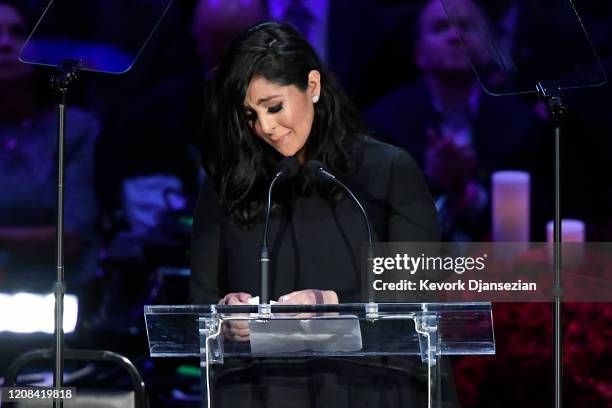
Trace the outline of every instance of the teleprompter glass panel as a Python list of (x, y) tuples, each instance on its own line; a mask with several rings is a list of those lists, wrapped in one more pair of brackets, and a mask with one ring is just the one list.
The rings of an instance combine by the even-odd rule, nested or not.
[[(20, 60), (25, 63), (46, 66), (57, 67), (68, 61), (81, 61), (81, 70), (117, 74), (129, 71), (174, 0), (132, 1), (122, 6), (135, 8), (138, 12), (139, 17), (137, 21), (122, 21), (122, 13), (108, 12), (106, 16), (98, 14), (96, 8), (92, 8), (90, 3), (77, 0), (51, 0), (44, 11), (21, 51)], [(112, 11), (114, 6), (110, 3), (107, 7)]]
[(493, 2), (482, 0), (441, 0), (454, 34), (460, 37), (470, 62), (486, 91), (495, 95), (536, 92), (536, 85), (543, 81), (559, 81), (561, 89), (568, 89), (603, 85), (607, 80), (606, 74), (580, 18), (571, 0), (519, 0), (512, 2)]

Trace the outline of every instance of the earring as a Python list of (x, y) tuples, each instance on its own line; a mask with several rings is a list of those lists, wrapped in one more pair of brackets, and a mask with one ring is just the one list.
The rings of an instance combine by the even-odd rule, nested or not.
[(313, 103), (317, 103), (319, 99), (319, 95), (316, 95), (312, 97), (312, 101)]

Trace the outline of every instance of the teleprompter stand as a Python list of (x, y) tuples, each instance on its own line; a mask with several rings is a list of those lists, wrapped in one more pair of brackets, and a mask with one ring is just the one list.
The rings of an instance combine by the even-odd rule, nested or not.
[[(51, 75), (51, 87), (59, 95), (57, 130), (57, 219), (56, 242), (56, 260), (57, 278), (53, 285), (53, 292), (55, 297), (54, 318), (54, 359), (53, 386), (59, 389), (63, 384), (65, 347), (63, 325), (64, 310), (63, 303), (66, 287), (64, 272), (64, 228), (65, 152), (67, 121), (67, 95), (70, 87), (77, 78), (80, 71), (120, 74), (130, 70), (174, 0), (165, 0), (152, 7), (150, 17), (152, 24), (148, 25), (143, 16), (145, 31), (122, 35), (113, 39), (109, 35), (108, 30), (101, 30), (93, 36), (89, 33), (77, 33), (65, 24), (65, 14), (74, 10), (75, 0), (50, 0), (43, 13), (25, 42), (20, 54), (20, 62), (56, 69), (55, 73)], [(70, 357), (83, 358), (94, 354), (80, 353), (76, 350), (69, 350)], [(54, 399), (53, 407), (63, 407), (62, 399)]]
[[(495, 17), (492, 3), (482, 0), (475, 0), (473, 8), (467, 9), (464, 2), (457, 0), (441, 0), (453, 28), (462, 41), (480, 83), (486, 92), (494, 96), (537, 93), (544, 100), (554, 127), (554, 251), (553, 274), (554, 288), (553, 303), (554, 395), (554, 408), (562, 408), (562, 323), (561, 318), (563, 289), (561, 279), (562, 263), (561, 198), (560, 194), (561, 184), (561, 126), (566, 109), (562, 100), (562, 92), (580, 88), (601, 86), (607, 82), (607, 77), (595, 50), (571, 0), (518, 0), (507, 8), (504, 24)], [(523, 33), (520, 44), (515, 43)]]
[(561, 276), (562, 264), (562, 256), (561, 245), (562, 239), (561, 202), (561, 129), (566, 108), (562, 101), (562, 91), (559, 81), (542, 81), (537, 84), (537, 92), (545, 102), (552, 119), (554, 128), (554, 225), (553, 229), (554, 241), (553, 270), (553, 346), (554, 404), (555, 408), (562, 408), (563, 361), (563, 338), (562, 315), (562, 303), (563, 289)]

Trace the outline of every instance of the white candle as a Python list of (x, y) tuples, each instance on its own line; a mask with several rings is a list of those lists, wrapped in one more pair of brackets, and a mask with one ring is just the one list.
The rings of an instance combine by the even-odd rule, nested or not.
[[(561, 240), (563, 242), (585, 242), (585, 225), (582, 221), (574, 219), (561, 219), (561, 231), (562, 235)], [(547, 242), (554, 242), (554, 221), (549, 221), (546, 226), (547, 236)]]
[(501, 171), (492, 174), (492, 240), (496, 242), (529, 242), (530, 206), (530, 176), (527, 172), (513, 171)]
[[(561, 243), (574, 243), (568, 245), (566, 244), (561, 246), (562, 255), (561, 253), (563, 269), (573, 269), (581, 265), (584, 259), (584, 246), (581, 244), (585, 242), (585, 225), (582, 221), (574, 219), (561, 219)], [(546, 226), (549, 258), (552, 265), (554, 255), (553, 251), (554, 231), (554, 221), (549, 221)]]

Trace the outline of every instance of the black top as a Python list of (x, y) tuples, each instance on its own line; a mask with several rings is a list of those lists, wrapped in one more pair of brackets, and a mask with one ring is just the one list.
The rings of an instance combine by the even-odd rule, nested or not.
[[(424, 366), (418, 359), (397, 357), (366, 358), (250, 359), (228, 359), (215, 372), (213, 389), (215, 407), (238, 406), (249, 408), (272, 408), (288, 406), (287, 397), (291, 398), (291, 407), (413, 407), (426, 405), (426, 386), (420, 375)], [(318, 192), (310, 195), (297, 194), (285, 210), (272, 217), (269, 235), (271, 299), (301, 289), (335, 290), (341, 302), (362, 301), (360, 297), (360, 256), (362, 244), (367, 242), (367, 233), (361, 214), (352, 201), (345, 197), (336, 203), (322, 197)], [(436, 214), (432, 199), (416, 163), (405, 150), (368, 138), (358, 141), (359, 160), (354, 175), (342, 179), (359, 199), (369, 215), (375, 241), (434, 241), (438, 239)], [(212, 183), (208, 180), (202, 189), (196, 208), (192, 245), (191, 302), (200, 304), (215, 303), (227, 293), (242, 291), (257, 296), (259, 289), (259, 256), (263, 231), (263, 220), (249, 230), (236, 227), (220, 207)], [(443, 400), (456, 402), (450, 366), (443, 360)], [(301, 183), (300, 176), (284, 182)]]
[[(271, 266), (270, 265), (271, 298), (275, 299), (284, 294), (303, 289), (336, 290), (341, 302), (366, 301), (360, 298), (360, 260), (362, 244), (367, 243), (367, 231), (360, 212), (353, 202), (346, 197), (335, 203), (316, 193), (308, 196), (297, 196), (288, 209), (271, 218), (269, 237)], [(432, 199), (416, 163), (405, 150), (365, 137), (359, 144), (359, 159), (355, 173), (343, 181), (361, 202), (369, 216), (375, 241), (383, 242), (434, 241), (438, 239), (436, 214)], [(192, 270), (190, 286), (191, 303), (215, 303), (228, 292), (246, 292), (256, 296), (259, 291), (259, 257), (263, 232), (263, 221), (256, 223), (252, 229), (246, 230), (233, 225), (220, 206), (211, 182), (207, 179), (196, 205), (192, 244)]]

